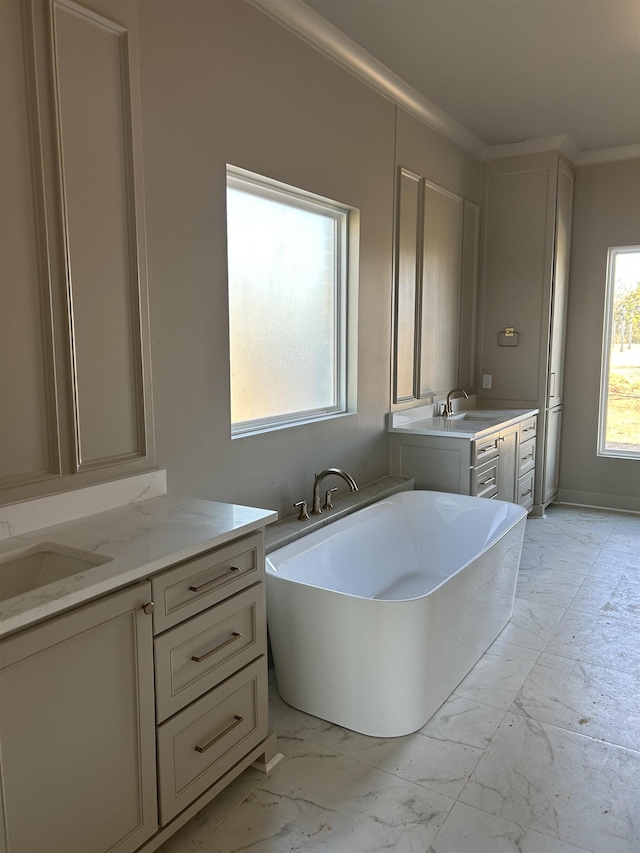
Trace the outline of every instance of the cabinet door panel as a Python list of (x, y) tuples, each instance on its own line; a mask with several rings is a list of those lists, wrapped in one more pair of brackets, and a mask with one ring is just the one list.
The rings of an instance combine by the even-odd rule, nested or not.
[(572, 212), (573, 176), (567, 166), (560, 162), (558, 173), (558, 187), (556, 221), (556, 237), (551, 315), (549, 381), (547, 395), (547, 404), (550, 408), (562, 403), (562, 394), (568, 295), (569, 263)]
[(475, 375), (475, 342), (478, 263), (479, 225), (479, 206), (465, 200), (463, 214), (460, 326), (459, 348), (458, 387), (473, 386)]
[(536, 441), (535, 437), (519, 445), (518, 466), (518, 476), (522, 476), (530, 470), (534, 468), (535, 464), (536, 446)]
[[(462, 209), (462, 199), (435, 185), (425, 182), (424, 213), (424, 227), (420, 349), (420, 396), (426, 396), (435, 392), (445, 392), (455, 386), (458, 373), (458, 352), (460, 328)], [(445, 358), (443, 354), (457, 354), (452, 358)]]
[(124, 27), (68, 0), (60, 0), (52, 5), (54, 68), (66, 251), (67, 282), (70, 304), (77, 468), (81, 470), (146, 455), (144, 417), (138, 267), (140, 244), (137, 231), (134, 145), (128, 32)]
[(472, 492), (475, 496), (489, 498), (498, 497), (499, 468), (500, 460), (498, 456), (478, 468), (474, 469), (473, 475)]
[(421, 217), (422, 182), (419, 176), (401, 168), (399, 178), (397, 207), (395, 276), (394, 357), (393, 402), (403, 402), (415, 398), (415, 372), (417, 305), (420, 284), (419, 229)]
[(267, 663), (263, 656), (252, 663), (159, 726), (157, 734), (159, 778), (159, 797), (162, 826), (215, 782), (268, 734), (268, 710)]
[(149, 354), (137, 40), (137, 4), (124, 0), (24, 0), (3, 0), (0, 5), (3, 48), (0, 54), (0, 147), (4, 155), (0, 167), (0, 193), (3, 202), (0, 226), (0, 483), (2, 502), (11, 503), (153, 468), (153, 432)]
[(228, 599), (157, 637), (154, 641), (157, 708), (157, 722), (162, 721), (240, 669), (260, 654), (266, 654), (266, 629), (264, 595), (264, 584), (260, 583)]
[(535, 470), (530, 472), (519, 478), (518, 485), (518, 491), (517, 500), (518, 504), (528, 510), (533, 506), (534, 502)]
[[(550, 168), (534, 168), (487, 175), (485, 190), (483, 290), (480, 363), (483, 374), (491, 374), (493, 378), (491, 390), (479, 389), (479, 396), (484, 399), (517, 400), (537, 400), (540, 383), (541, 357), (541, 320), (546, 324), (544, 309), (551, 277), (552, 243), (550, 230), (555, 204), (552, 194), (555, 178)], [(498, 347), (497, 334), (507, 327), (513, 327), (519, 334), (518, 347)], [(546, 372), (546, 342), (544, 360)]]
[(562, 411), (562, 405), (547, 411), (546, 416), (547, 421), (546, 430), (544, 452), (543, 500), (545, 504), (553, 499), (559, 489), (559, 464)]
[(59, 469), (57, 454), (57, 426), (53, 401), (54, 380), (51, 330), (46, 319), (50, 311), (50, 284), (43, 252), (43, 209), (41, 168), (37, 135), (27, 79), (30, 72), (29, 56), (26, 52), (27, 39), (23, 39), (23, 3), (19, 0), (4, 0), (0, 5), (0, 29), (4, 35), (0, 56), (0, 194), (2, 201), (0, 209), (0, 395), (2, 410), (0, 429), (0, 487), (55, 475)]
[(517, 497), (518, 455), (518, 440), (519, 430), (517, 425), (501, 431), (500, 436), (500, 458), (498, 499), (516, 503)]
[(141, 584), (11, 637), (0, 644), (0, 723), (1, 763), (8, 853), (33, 853), (38, 850), (65, 853), (131, 853), (157, 830), (151, 618), (143, 613), (140, 606), (150, 598), (150, 584)]

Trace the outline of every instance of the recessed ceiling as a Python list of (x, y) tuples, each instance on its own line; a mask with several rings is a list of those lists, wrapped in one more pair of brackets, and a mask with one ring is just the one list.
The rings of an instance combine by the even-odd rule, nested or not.
[(640, 144), (640, 0), (306, 0), (306, 4), (488, 145), (515, 143), (537, 138), (569, 135), (582, 151)]

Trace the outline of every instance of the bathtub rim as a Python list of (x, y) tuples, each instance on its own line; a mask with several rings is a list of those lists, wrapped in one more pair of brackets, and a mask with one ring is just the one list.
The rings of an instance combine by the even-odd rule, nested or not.
[[(421, 600), (435, 593), (452, 578), (466, 569), (489, 550), (518, 524), (526, 518), (528, 514), (526, 509), (515, 503), (493, 499), (492, 504), (506, 504), (515, 510), (519, 510), (513, 520), (504, 530), (464, 563), (449, 574), (434, 587), (426, 593), (408, 598), (381, 599), (374, 596), (365, 596), (339, 590), (298, 579), (281, 575), (271, 561), (279, 552), (294, 547), (300, 548), (306, 538), (323, 534), (318, 542), (302, 550), (309, 551), (338, 536), (342, 531), (330, 532), (327, 528), (331, 527), (333, 521), (328, 521), (324, 527), (314, 530), (294, 541), (272, 551), (265, 559), (265, 574), (268, 584), (274, 580), (285, 582), (363, 601), (375, 601), (381, 604), (392, 604)], [(406, 493), (411, 494), (419, 494), (423, 492), (433, 495), (441, 495), (449, 497), (463, 498), (463, 504), (472, 501), (484, 501), (488, 499), (431, 490), (414, 490)], [(397, 495), (389, 495), (336, 520), (336, 522), (343, 521), (371, 509), (379, 504), (391, 501)]]

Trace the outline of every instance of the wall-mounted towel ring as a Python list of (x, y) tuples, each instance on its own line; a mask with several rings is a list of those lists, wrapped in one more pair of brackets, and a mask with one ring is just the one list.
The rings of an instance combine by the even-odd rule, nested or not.
[(505, 329), (498, 332), (497, 341), (498, 346), (508, 347), (506, 346), (514, 347), (519, 345), (519, 333), (512, 327), (506, 327)]

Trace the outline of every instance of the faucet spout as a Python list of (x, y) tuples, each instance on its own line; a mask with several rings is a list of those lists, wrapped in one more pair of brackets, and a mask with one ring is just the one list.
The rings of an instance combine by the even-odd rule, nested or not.
[(313, 491), (313, 505), (311, 513), (315, 515), (321, 514), (322, 510), (320, 503), (320, 486), (325, 477), (332, 475), (337, 475), (347, 482), (352, 492), (358, 491), (358, 487), (354, 479), (347, 473), (341, 469), (337, 468), (329, 468), (315, 475)]
[(465, 399), (468, 399), (468, 395), (463, 389), (459, 388), (455, 388), (448, 392), (445, 407), (444, 405), (443, 416), (448, 418), (453, 416), (453, 411), (451, 403), (451, 398), (454, 393), (459, 392), (463, 395)]

